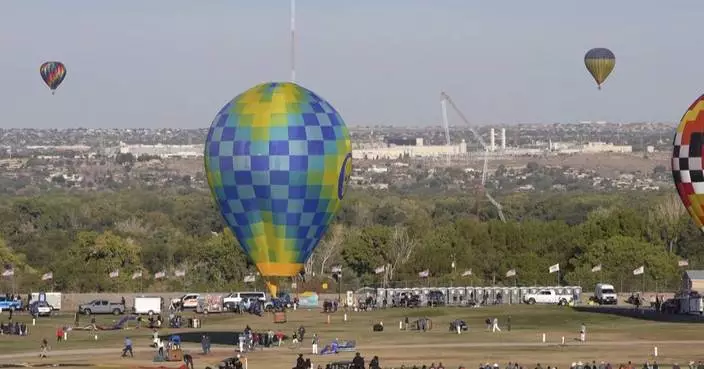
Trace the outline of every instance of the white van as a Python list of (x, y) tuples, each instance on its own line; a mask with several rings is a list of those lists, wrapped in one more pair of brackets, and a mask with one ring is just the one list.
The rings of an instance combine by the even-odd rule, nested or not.
[(135, 297), (133, 306), (134, 308), (134, 313), (139, 314), (150, 314), (148, 315), (157, 314), (161, 314), (162, 304), (162, 298), (158, 297), (148, 297), (143, 296), (139, 297)]
[(599, 283), (595, 287), (594, 299), (598, 304), (603, 305), (616, 305), (618, 302), (617, 294), (616, 294), (614, 286), (609, 284)]

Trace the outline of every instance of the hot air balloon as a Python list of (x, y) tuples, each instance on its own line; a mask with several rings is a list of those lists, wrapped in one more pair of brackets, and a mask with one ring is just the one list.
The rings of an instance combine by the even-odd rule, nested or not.
[(342, 118), (333, 106), (313, 92), (291, 82), (260, 84), (238, 95), (223, 107), (213, 120), (205, 144), (205, 169), (210, 189), (223, 217), (242, 247), (262, 276), (272, 296), (276, 296), (279, 278), (298, 275), (340, 208), (351, 172), (352, 159), (350, 135)]
[(599, 89), (601, 90), (601, 86), (609, 75), (613, 70), (615, 66), (615, 55), (609, 49), (603, 48), (594, 48), (585, 53), (584, 61), (587, 69), (593, 77), (597, 84)]
[(673, 144), (672, 167), (673, 179), (681, 200), (696, 224), (700, 229), (704, 230), (704, 180), (702, 147), (704, 143), (704, 94), (692, 104), (683, 116), (676, 130)]
[(45, 83), (51, 90), (54, 95), (56, 89), (63, 81), (66, 75), (66, 69), (63, 63), (55, 61), (44, 62), (40, 67), (40, 73), (42, 78)]

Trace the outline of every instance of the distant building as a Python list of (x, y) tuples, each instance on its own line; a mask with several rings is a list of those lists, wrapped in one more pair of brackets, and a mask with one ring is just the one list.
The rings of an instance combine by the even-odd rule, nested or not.
[(398, 159), (406, 156), (413, 158), (441, 157), (447, 155), (467, 154), (467, 143), (463, 139), (459, 145), (436, 145), (424, 146), (422, 138), (417, 138), (414, 145), (391, 145), (387, 147), (375, 148), (365, 148), (353, 149), (353, 159), (366, 159), (370, 160), (383, 159)]
[(112, 153), (131, 154), (137, 157), (144, 155), (157, 156), (162, 158), (173, 157), (200, 157), (204, 156), (204, 144), (188, 145), (170, 145), (158, 144), (154, 145), (132, 144), (127, 144), (121, 141), (119, 145), (116, 149), (111, 149)]

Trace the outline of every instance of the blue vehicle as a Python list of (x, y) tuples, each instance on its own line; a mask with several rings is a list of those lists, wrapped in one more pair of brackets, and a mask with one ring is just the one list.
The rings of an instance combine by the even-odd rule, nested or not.
[(20, 300), (14, 300), (10, 299), (5, 296), (0, 296), (0, 311), (21, 310), (22, 306), (22, 301)]

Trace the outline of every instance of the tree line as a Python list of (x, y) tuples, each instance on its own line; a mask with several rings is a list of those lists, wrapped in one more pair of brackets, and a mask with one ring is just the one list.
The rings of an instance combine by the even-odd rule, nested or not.
[[(703, 267), (704, 253), (699, 245), (704, 236), (694, 227), (674, 191), (644, 194), (637, 192), (598, 194), (591, 193), (511, 194), (500, 198), (509, 221), (499, 222), (494, 209), (481, 194), (452, 193), (415, 195), (406, 193), (351, 191), (334, 223), (306, 265), (305, 287), (335, 291), (336, 281), (331, 278), (331, 268), (341, 266), (343, 289), (365, 286), (463, 285), (556, 285), (556, 275), (548, 273), (549, 266), (560, 263), (560, 283), (592, 289), (596, 282), (610, 282), (623, 291), (677, 289), (683, 268), (677, 263), (687, 259), (691, 268)], [(0, 285), (5, 291), (54, 290), (67, 292), (200, 290), (221, 291), (246, 288), (243, 278), (256, 272), (225, 225), (208, 192), (196, 190), (160, 190), (135, 189), (116, 192), (85, 193), (56, 190), (31, 197), (0, 197), (0, 261), (7, 268), (14, 268), (14, 276), (3, 278)], [(153, 274), (165, 271), (171, 277), (155, 279)], [(646, 268), (643, 276), (631, 273), (642, 265)], [(419, 278), (418, 272), (429, 270), (429, 280)], [(507, 270), (516, 269), (516, 277), (506, 277)], [(174, 271), (185, 271), (184, 277), (173, 278)], [(596, 265), (602, 265), (601, 272), (591, 272)], [(114, 270), (121, 271), (118, 277), (109, 277)], [(53, 278), (41, 280), (49, 271)], [(384, 273), (376, 273), (384, 265)], [(131, 278), (141, 272), (143, 277)]]

